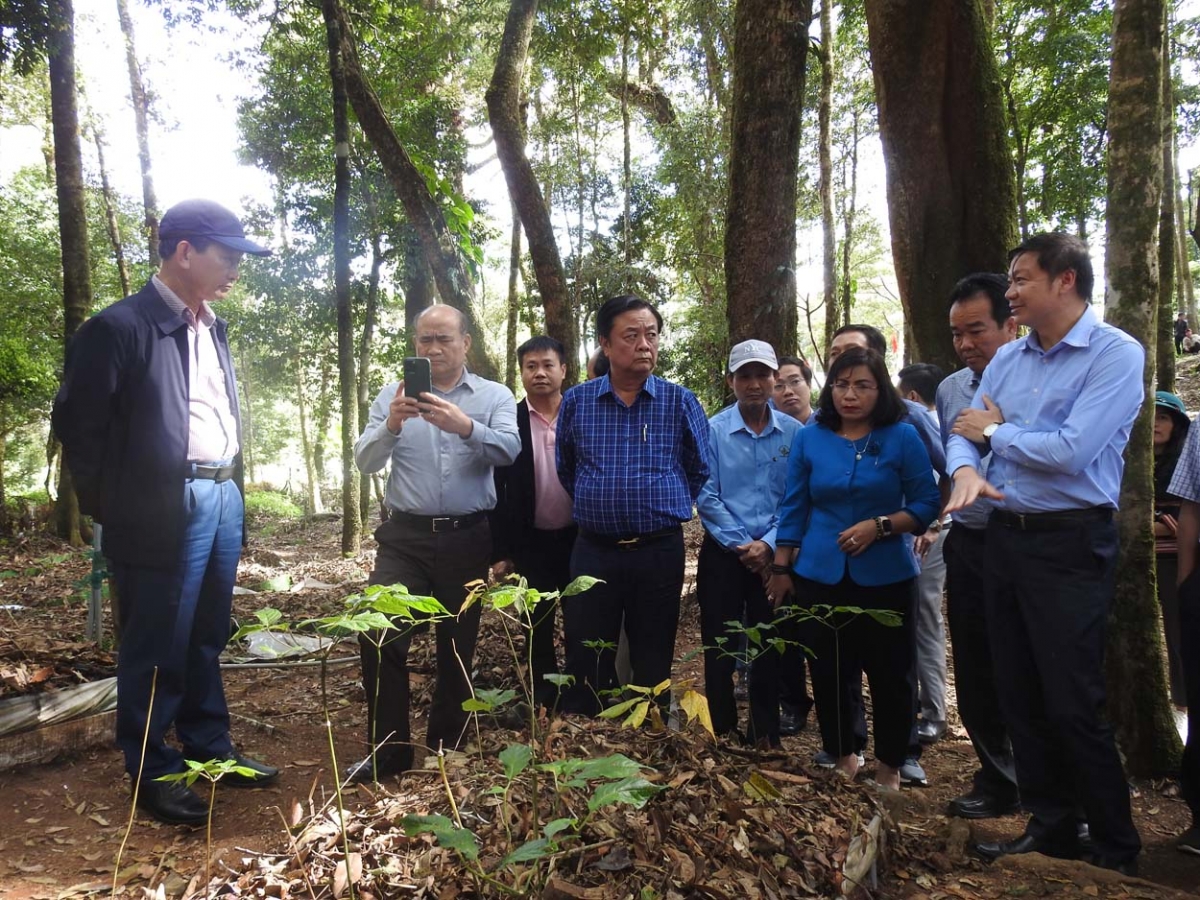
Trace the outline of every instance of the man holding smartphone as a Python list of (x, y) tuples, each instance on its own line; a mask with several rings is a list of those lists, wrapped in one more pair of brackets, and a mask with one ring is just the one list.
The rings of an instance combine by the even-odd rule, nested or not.
[[(468, 372), (464, 363), (472, 341), (463, 315), (451, 306), (437, 305), (424, 309), (415, 322), (417, 355), (429, 361), (433, 390), (413, 397), (402, 381), (388, 384), (374, 400), (365, 429), (354, 447), (356, 463), (363, 473), (376, 472), (391, 463), (385, 500), (389, 515), (375, 532), (378, 549), (370, 584), (404, 584), (412, 594), (433, 595), (453, 614), (464, 604), (466, 582), (487, 577), (492, 548), (487, 514), (495, 505), (494, 467), (512, 464), (520, 449), (515, 400), (506, 387)], [(351, 781), (368, 782), (412, 768), (415, 748), (410, 735), (408, 655), (413, 629), (404, 625), (398, 630), (360, 636), (364, 688), (367, 696), (368, 741), (376, 753), (351, 766), (346, 774)], [(434, 750), (457, 747), (467, 721), (461, 704), (471, 696), (466, 673), (471, 669), (481, 610), (477, 604), (459, 617), (436, 624), (437, 678), (424, 745)]]

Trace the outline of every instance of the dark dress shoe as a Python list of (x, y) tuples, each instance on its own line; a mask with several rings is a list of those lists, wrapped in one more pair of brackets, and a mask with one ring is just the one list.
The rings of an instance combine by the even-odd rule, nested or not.
[(1090, 831), (1090, 827), (1088, 821), (1078, 821), (1076, 828), (1077, 838), (1081, 853), (1085, 855), (1090, 855), (1093, 851), (1093, 846)]
[(343, 773), (343, 781), (355, 784), (366, 784), (377, 783), (381, 778), (398, 775), (411, 768), (413, 763), (413, 750), (409, 748), (405, 750), (378, 750), (373, 758), (369, 756), (347, 767)]
[(1131, 877), (1138, 877), (1138, 864), (1136, 858), (1122, 860), (1118, 861), (1109, 857), (1101, 856), (1093, 857), (1092, 864), (1098, 867), (1118, 872), (1120, 874)]
[(991, 794), (978, 791), (974, 791), (969, 794), (952, 799), (947, 806), (949, 815), (966, 819), (979, 819), (999, 817), (1017, 812), (1020, 808), (1020, 803), (1016, 800), (1004, 801)]
[(1026, 833), (1015, 839), (1008, 841), (982, 842), (975, 845), (975, 851), (984, 859), (995, 860), (1005, 856), (1029, 853), (1040, 853), (1047, 856), (1063, 859), (1077, 859), (1079, 855), (1078, 848), (1054, 844)]
[(917, 733), (918, 742), (923, 745), (931, 745), (936, 743), (942, 739), (946, 733), (946, 724), (943, 722), (936, 722), (923, 720), (918, 724)]
[(240, 788), (251, 787), (261, 787), (274, 783), (279, 775), (279, 769), (233, 752), (224, 758), (232, 761), (239, 767), (251, 770), (254, 774), (245, 774), (237, 772), (228, 772), (218, 780), (218, 785)]
[(179, 781), (166, 782), (147, 779), (140, 782), (137, 791), (137, 807), (157, 820), (168, 824), (201, 825), (208, 821), (209, 805), (198, 795)]

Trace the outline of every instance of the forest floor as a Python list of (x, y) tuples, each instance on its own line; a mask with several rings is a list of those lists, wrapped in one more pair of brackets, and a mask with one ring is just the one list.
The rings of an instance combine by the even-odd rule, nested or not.
[[(459, 857), (423, 836), (406, 837), (400, 823), (406, 813), (450, 813), (447, 792), (483, 845), (478, 866), (496, 876), (498, 859), (539, 821), (515, 780), (509, 796), (497, 796), (499, 749), (528, 738), (495, 722), (476, 730), (468, 753), (449, 758), (444, 779), (434, 764), (374, 788), (352, 788), (343, 795), (353, 852), (348, 867), (340, 850), (329, 739), (341, 765), (365, 755), (363, 696), (354, 642), (335, 649), (328, 675), (329, 716), (322, 710), (319, 666), (227, 670), (225, 679), (236, 741), (244, 753), (281, 767), (279, 782), (261, 790), (216, 789), (212, 832), (161, 825), (138, 813), (130, 823), (129, 787), (118, 752), (106, 745), (78, 748), (51, 763), (0, 771), (0, 900), (37, 900), (117, 892), (126, 896), (347, 896), (346, 871), (363, 897), (499, 896), (503, 891), (554, 898), (830, 896), (840, 889), (838, 871), (852, 840), (878, 812), (889, 824), (876, 887), (867, 887), (866, 896), (920, 900), (1015, 897), (1200, 898), (1200, 860), (1178, 853), (1172, 843), (1189, 819), (1173, 780), (1132, 781), (1133, 815), (1145, 846), (1140, 880), (1038, 855), (987, 864), (970, 855), (971, 842), (1018, 835), (1022, 816), (968, 823), (944, 816), (947, 800), (969, 790), (976, 757), (954, 713), (952, 672), (950, 733), (922, 756), (930, 786), (882, 796), (869, 780), (874, 764), (852, 785), (810, 765), (818, 744), (813, 716), (800, 736), (784, 739), (783, 753), (763, 754), (713, 743), (695, 726), (673, 734), (571, 718), (539, 721), (538, 758), (551, 760), (621, 753), (648, 767), (641, 773), (663, 792), (640, 809), (619, 805), (602, 808), (588, 824), (585, 845), (502, 871), (503, 889), (472, 876)], [(0, 543), (0, 698), (61, 688), (113, 674), (113, 655), (85, 641), (87, 556), (43, 535), (28, 535)], [(239, 573), (241, 587), (279, 589), (235, 596), (235, 614), (244, 621), (269, 605), (291, 622), (336, 613), (345, 597), (362, 589), (374, 554), (370, 539), (357, 559), (341, 559), (338, 522), (257, 518)], [(512, 686), (514, 665), (497, 615), (486, 615), (475, 670), (476, 686)], [(676, 681), (693, 678), (702, 689), (699, 628), (691, 566), (680, 621)], [(431, 644), (426, 637), (413, 644), (414, 734), (421, 736), (433, 679)], [(693, 562), (700, 532), (692, 522), (688, 542)], [(566, 798), (567, 815), (583, 798)]]

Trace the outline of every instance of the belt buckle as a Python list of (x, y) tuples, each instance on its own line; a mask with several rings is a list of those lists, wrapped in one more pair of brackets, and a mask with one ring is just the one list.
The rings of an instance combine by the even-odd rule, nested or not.
[(641, 542), (641, 538), (636, 536), (629, 538), (617, 540), (617, 546), (619, 547), (632, 548)]
[(1024, 531), (1028, 530), (1025, 514), (1021, 513), (1015, 513), (1018, 521), (1018, 529)]
[(228, 481), (233, 477), (234, 471), (232, 466), (221, 466), (223, 467), (218, 467), (213, 477), (214, 482), (219, 484)]
[(449, 531), (454, 529), (454, 518), (450, 517), (431, 517), (432, 533), (436, 534), (445, 531)]

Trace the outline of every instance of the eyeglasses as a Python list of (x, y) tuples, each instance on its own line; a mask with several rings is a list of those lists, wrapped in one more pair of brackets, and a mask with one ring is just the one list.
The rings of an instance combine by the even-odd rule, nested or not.
[(793, 378), (785, 380), (777, 381), (774, 390), (782, 392), (783, 390), (790, 389), (794, 391), (799, 391), (806, 383), (800, 378)]
[(874, 383), (862, 380), (851, 383), (850, 381), (839, 380), (832, 383), (833, 390), (842, 393), (848, 392), (852, 389), (856, 394), (878, 392), (878, 387)]

